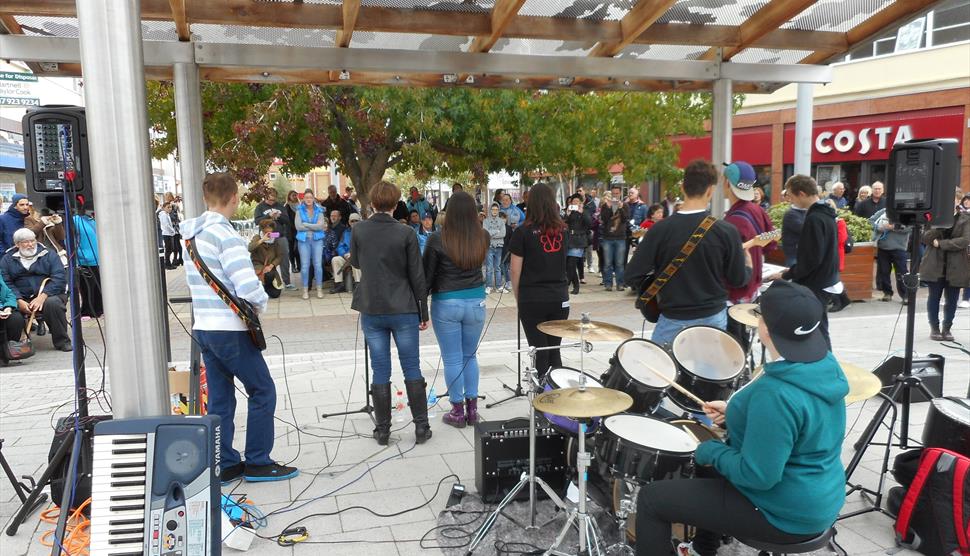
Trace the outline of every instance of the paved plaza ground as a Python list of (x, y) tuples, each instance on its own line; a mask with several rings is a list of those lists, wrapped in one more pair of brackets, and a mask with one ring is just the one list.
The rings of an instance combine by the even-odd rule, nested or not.
[[(367, 416), (321, 418), (321, 414), (359, 408), (364, 400), (362, 343), (349, 295), (328, 295), (322, 300), (301, 301), (297, 292), (286, 292), (281, 300), (273, 301), (264, 323), (269, 334), (279, 334), (286, 348), (285, 361), (277, 342), (271, 339), (266, 355), (278, 387), (277, 416), (300, 425), (302, 434), (286, 423), (277, 422), (275, 458), (286, 462), (294, 458), (303, 474), (287, 484), (242, 484), (239, 488), (265, 512), (280, 510), (261, 533), (269, 534), (305, 516), (360, 506), (388, 515), (431, 501), (427, 506), (394, 517), (380, 518), (357, 508), (335, 515), (317, 515), (303, 520), (312, 541), (329, 541), (326, 545), (303, 544), (285, 548), (257, 538), (249, 555), (327, 554), (380, 555), (440, 554), (441, 550), (423, 550), (416, 540), (433, 527), (445, 504), (452, 479), (446, 479), (436, 497), (435, 490), (441, 479), (453, 473), (474, 491), (473, 429), (456, 430), (440, 423), (444, 400), (434, 411), (432, 440), (416, 447), (411, 426), (397, 421), (391, 444), (380, 448), (369, 436), (372, 425)], [(52, 436), (51, 421), (69, 413), (72, 380), (69, 355), (49, 350), (49, 338), (40, 338), (41, 353), (30, 361), (0, 370), (0, 437), (5, 440), (2, 450), (17, 474), (39, 474), (44, 467)], [(872, 369), (889, 355), (903, 353), (906, 314), (899, 303), (858, 302), (830, 318), (834, 351), (838, 359)], [(489, 319), (480, 350), (481, 390), (489, 403), (507, 396), (502, 384), (514, 385), (516, 375), (516, 337), (514, 300), (511, 295), (490, 295), (488, 302)], [(591, 276), (581, 295), (573, 297), (572, 317), (588, 310), (593, 318), (625, 326), (640, 336), (642, 323), (628, 293), (606, 292), (593, 285), (599, 276)], [(882, 555), (894, 545), (890, 519), (876, 512), (838, 522), (838, 539), (851, 555)], [(946, 357), (944, 394), (965, 396), (970, 375), (970, 357), (929, 341), (923, 297), (917, 305), (916, 352), (939, 353)], [(15, 537), (0, 536), (0, 555), (49, 554), (38, 538), (50, 526), (39, 521), (35, 512)], [(440, 394), (444, 389), (444, 378), (432, 329), (422, 333), (421, 357), (424, 374)], [(878, 406), (872, 401), (848, 407), (848, 432), (843, 454), (846, 463), (852, 454), (852, 445)], [(597, 343), (585, 360), (586, 369), (597, 375), (606, 370), (617, 343)], [(876, 487), (881, 456), (875, 448), (867, 454), (855, 478), (867, 486)], [(481, 412), (487, 420), (501, 420), (528, 414), (524, 398)], [(171, 315), (173, 359), (184, 369), (188, 353), (188, 337)], [(5, 522), (17, 511), (12, 488), (0, 477), (0, 522)], [(953, 331), (958, 341), (970, 346), (970, 311), (961, 308)], [(87, 322), (83, 328), (90, 352), (100, 355), (103, 349), (96, 322)], [(927, 403), (915, 404), (910, 437), (920, 439)], [(101, 387), (101, 371), (93, 357), (88, 358), (89, 387)], [(168, 273), (172, 295), (185, 291), (181, 271)], [(243, 440), (245, 401), (240, 402), (237, 420), (237, 444)], [(857, 493), (846, 500), (845, 512), (865, 506)], [(566, 350), (565, 364), (579, 367), (578, 355)], [(174, 308), (187, 325), (188, 306)], [(494, 554), (490, 545), (475, 553)], [(400, 385), (400, 371), (395, 369), (393, 379)]]

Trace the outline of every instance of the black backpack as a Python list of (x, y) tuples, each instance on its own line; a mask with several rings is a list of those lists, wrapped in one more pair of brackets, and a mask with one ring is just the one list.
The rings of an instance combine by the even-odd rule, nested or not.
[(897, 544), (930, 556), (970, 556), (970, 465), (970, 458), (951, 451), (939, 448), (926, 448), (923, 452), (917, 472), (903, 499), (895, 525)]

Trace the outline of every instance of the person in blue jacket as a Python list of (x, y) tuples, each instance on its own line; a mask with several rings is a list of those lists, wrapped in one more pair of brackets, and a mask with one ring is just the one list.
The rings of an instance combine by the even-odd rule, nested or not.
[(24, 221), (31, 211), (31, 204), (26, 195), (20, 194), (14, 194), (8, 208), (0, 217), (0, 256), (14, 246), (13, 235), (16, 231), (24, 227)]
[(81, 304), (80, 312), (83, 318), (100, 318), (103, 313), (103, 309), (99, 263), (99, 252), (95, 220), (86, 210), (82, 204), (73, 217), (74, 233), (77, 243), (78, 276), (80, 280)]
[[(350, 256), (350, 247), (353, 227), (362, 220), (359, 213), (351, 213), (349, 220), (349, 226), (344, 228), (339, 242), (337, 245), (331, 262), (333, 274), (334, 286), (330, 291), (331, 294), (347, 292), (347, 288), (345, 270), (351, 269), (349, 264)], [(359, 282), (361, 274), (359, 269), (352, 269), (352, 278), (355, 282)]]
[[(846, 418), (844, 399), (849, 389), (843, 372), (819, 330), (825, 308), (809, 289), (797, 284), (777, 280), (760, 298), (759, 336), (773, 358), (762, 374), (727, 401), (705, 403), (704, 412), (719, 426), (727, 426), (727, 441), (705, 441), (696, 450), (697, 479), (657, 481), (644, 486), (639, 493), (637, 511), (637, 556), (671, 555), (686, 556), (715, 556), (722, 535), (779, 544), (793, 544), (813, 538), (832, 527), (844, 502), (845, 472), (840, 458)], [(684, 523), (698, 529), (692, 543), (682, 543), (674, 553), (671, 543), (671, 523)]]
[(22, 315), (18, 310), (17, 297), (0, 276), (0, 342), (3, 347), (0, 351), (0, 364), (6, 365), (9, 360), (9, 355), (5, 344), (9, 341), (20, 341), (25, 327), (25, 321)]

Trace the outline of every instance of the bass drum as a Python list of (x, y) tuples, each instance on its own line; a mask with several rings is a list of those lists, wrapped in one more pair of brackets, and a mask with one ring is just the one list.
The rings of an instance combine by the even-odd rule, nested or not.
[[(543, 379), (542, 387), (545, 392), (557, 389), (580, 387), (580, 374), (586, 375), (586, 388), (603, 388), (603, 384), (591, 375), (587, 373), (582, 373), (577, 369), (566, 367), (551, 368)], [(564, 434), (575, 436), (579, 434), (579, 424), (576, 420), (566, 417), (543, 413), (552, 426)], [(593, 418), (587, 429), (587, 436), (594, 434), (601, 423), (599, 418)]]
[(945, 397), (932, 400), (928, 411), (923, 433), (922, 440), (924, 446), (942, 448), (970, 457), (970, 399), (965, 398)]
[(652, 369), (673, 380), (677, 377), (677, 367), (675, 361), (663, 347), (648, 340), (636, 338), (625, 341), (618, 347), (616, 353), (610, 360), (611, 365), (609, 369), (601, 378), (605, 387), (625, 392), (633, 398), (634, 402), (629, 411), (630, 413), (652, 414), (663, 399), (669, 384), (654, 373)]
[[(674, 337), (672, 344), (672, 352), (679, 369), (677, 383), (703, 400), (709, 401), (720, 400), (727, 400), (740, 386), (742, 372), (746, 364), (746, 354), (737, 339), (722, 330), (709, 326), (699, 325), (685, 328)], [(675, 389), (669, 389), (668, 394), (669, 398), (682, 408), (690, 412), (698, 413), (702, 411), (698, 404)]]

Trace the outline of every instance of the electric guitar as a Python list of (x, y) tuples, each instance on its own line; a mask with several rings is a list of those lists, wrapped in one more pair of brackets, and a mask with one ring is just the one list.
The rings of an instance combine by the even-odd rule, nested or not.
[(781, 238), (781, 230), (773, 230), (759, 234), (742, 244), (743, 249), (747, 250), (753, 247), (762, 247), (766, 246), (772, 242)]

